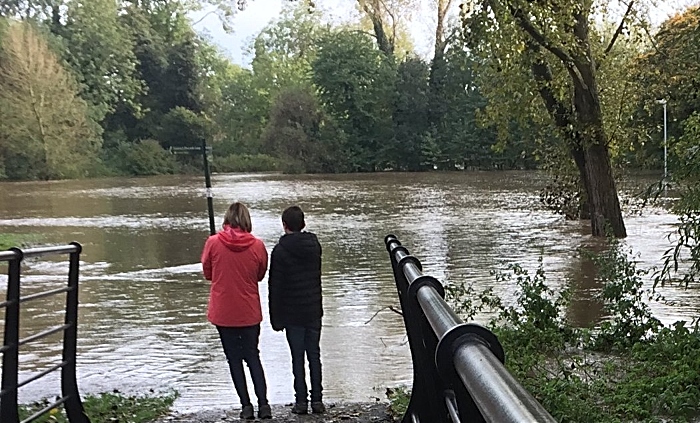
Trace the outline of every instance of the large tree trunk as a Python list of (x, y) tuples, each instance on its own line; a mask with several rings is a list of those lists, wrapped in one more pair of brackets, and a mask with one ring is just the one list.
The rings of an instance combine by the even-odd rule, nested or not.
[(585, 151), (586, 163), (586, 171), (589, 186), (588, 191), (591, 213), (591, 227), (593, 236), (606, 236), (606, 225), (609, 224), (614, 236), (620, 238), (626, 237), (626, 230), (622, 216), (621, 210), (610, 162), (609, 153), (606, 145), (600, 141), (590, 145)]
[(579, 172), (580, 180), (580, 186), (581, 196), (579, 206), (579, 219), (586, 220), (591, 218), (590, 208), (587, 194), (590, 190), (589, 180), (587, 174), (585, 152), (580, 146), (578, 146), (571, 149), (571, 153)]
[(584, 153), (584, 171), (586, 188), (590, 211), (592, 235), (597, 236), (606, 236), (606, 225), (610, 225), (610, 229), (615, 237), (622, 238), (626, 237), (626, 230), (622, 216), (618, 195), (612, 169), (607, 142), (603, 127), (602, 113), (595, 75), (595, 62), (589, 57), (588, 61), (580, 61), (577, 68), (580, 74), (573, 78), (574, 84), (574, 107), (582, 137), (581, 145)]

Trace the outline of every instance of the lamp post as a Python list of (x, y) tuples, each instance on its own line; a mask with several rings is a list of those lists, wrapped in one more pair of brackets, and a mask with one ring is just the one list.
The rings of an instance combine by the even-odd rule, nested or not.
[(663, 173), (664, 181), (667, 177), (667, 99), (660, 99), (655, 101), (663, 106), (664, 122), (664, 175)]

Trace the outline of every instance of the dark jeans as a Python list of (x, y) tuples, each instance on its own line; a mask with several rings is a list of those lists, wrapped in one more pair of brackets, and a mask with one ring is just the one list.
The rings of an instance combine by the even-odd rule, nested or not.
[(251, 402), (247, 387), (243, 366), (243, 360), (245, 360), (248, 366), (254, 386), (255, 393), (258, 401), (258, 405), (264, 405), (268, 403), (266, 381), (259, 354), (258, 345), (260, 330), (260, 324), (248, 327), (225, 327), (217, 326), (224, 351), (229, 365), (231, 376), (242, 406), (250, 405)]
[(322, 371), (320, 357), (320, 346), (321, 320), (304, 326), (285, 326), (286, 337), (291, 351), (294, 380), (295, 399), (297, 403), (308, 403), (307, 388), (305, 373), (305, 354), (309, 364), (311, 387), (311, 402), (318, 402), (322, 400)]

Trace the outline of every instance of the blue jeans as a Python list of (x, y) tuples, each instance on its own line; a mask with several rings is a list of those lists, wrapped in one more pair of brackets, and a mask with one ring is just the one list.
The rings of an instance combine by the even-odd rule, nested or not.
[(322, 370), (320, 356), (320, 346), (321, 320), (304, 326), (285, 326), (286, 337), (291, 351), (294, 381), (295, 399), (297, 403), (308, 403), (307, 390), (307, 386), (305, 374), (305, 355), (308, 360), (311, 385), (311, 389), (310, 393), (312, 402), (318, 402), (322, 401)]
[(260, 330), (260, 324), (248, 327), (226, 327), (216, 326), (219, 333), (222, 345), (229, 365), (231, 376), (242, 406), (250, 405), (251, 402), (247, 387), (243, 366), (243, 360), (245, 360), (248, 366), (254, 386), (255, 393), (258, 401), (258, 405), (263, 405), (268, 404), (266, 382), (259, 354), (258, 345)]

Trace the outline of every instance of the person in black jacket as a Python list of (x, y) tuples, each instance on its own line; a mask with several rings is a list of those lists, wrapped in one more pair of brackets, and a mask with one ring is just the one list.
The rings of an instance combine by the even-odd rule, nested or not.
[(308, 360), (311, 386), (310, 394), (312, 413), (325, 413), (325, 407), (322, 401), (322, 376), (320, 354), (321, 319), (323, 314), (321, 280), (321, 263), (322, 249), (315, 234), (301, 231), (305, 228), (304, 213), (300, 207), (293, 206), (283, 210), (282, 221), (285, 233), (272, 251), (269, 275), (269, 309), (272, 328), (276, 331), (285, 330), (291, 353), (294, 379), (295, 403), (291, 412), (297, 414), (308, 414), (308, 400), (305, 373), (305, 355)]

